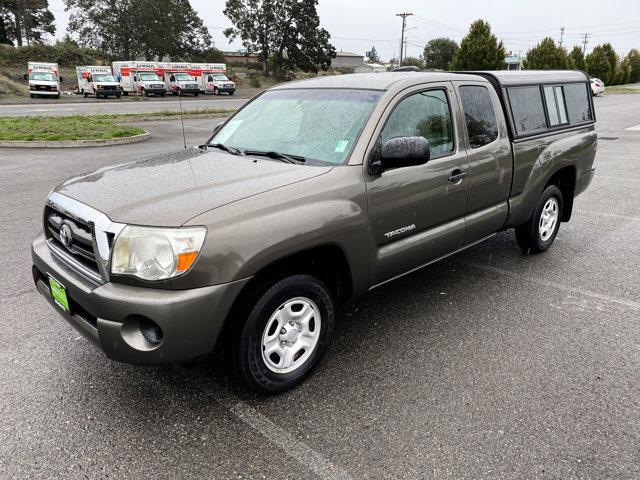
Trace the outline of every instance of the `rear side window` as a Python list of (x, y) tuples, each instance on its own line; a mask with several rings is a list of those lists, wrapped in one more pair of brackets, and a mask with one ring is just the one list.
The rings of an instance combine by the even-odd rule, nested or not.
[(478, 148), (488, 144), (497, 139), (498, 135), (498, 131), (495, 112), (492, 104), (491, 97), (487, 88), (482, 86), (461, 86), (459, 89), (463, 109), (471, 148)]
[(572, 123), (580, 123), (592, 120), (592, 117), (589, 100), (589, 94), (586, 83), (578, 83), (574, 84), (565, 84), (563, 88), (568, 112), (569, 121)]
[(555, 126), (568, 123), (567, 117), (567, 113), (564, 99), (563, 88), (562, 86), (544, 86), (544, 92), (546, 105), (549, 118), (549, 122), (550, 126)]
[(429, 142), (432, 157), (438, 156), (454, 151), (454, 137), (451, 116), (448, 99), (444, 90), (430, 90), (411, 95), (402, 100), (395, 108), (391, 114), (382, 132), (382, 142), (396, 137), (419, 136), (426, 138)]
[(508, 95), (513, 117), (516, 132), (520, 135), (539, 131), (547, 127), (545, 115), (540, 88), (537, 86), (529, 87), (512, 87), (508, 88)]

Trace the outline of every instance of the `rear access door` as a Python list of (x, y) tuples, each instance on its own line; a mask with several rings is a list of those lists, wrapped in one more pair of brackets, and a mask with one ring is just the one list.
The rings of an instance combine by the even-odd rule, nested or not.
[(465, 244), (471, 244), (496, 232), (505, 224), (508, 213), (508, 202), (511, 186), (513, 166), (512, 150), (508, 134), (507, 124), (503, 114), (499, 98), (489, 82), (481, 81), (457, 81), (453, 82), (464, 118), (464, 132), (461, 147), (467, 151), (469, 163), (469, 192), (466, 210), (466, 231)]

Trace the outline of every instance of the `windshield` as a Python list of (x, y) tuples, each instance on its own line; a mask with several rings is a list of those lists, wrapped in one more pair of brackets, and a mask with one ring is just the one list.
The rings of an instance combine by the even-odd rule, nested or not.
[(240, 110), (215, 136), (211, 141), (242, 150), (274, 151), (284, 154), (302, 156), (312, 160), (338, 165), (343, 164), (349, 156), (354, 145), (371, 112), (383, 93), (378, 91), (329, 89), (302, 89), (300, 90), (276, 90), (267, 92)]
[(31, 72), (30, 76), (29, 77), (30, 80), (39, 81), (56, 81), (56, 78), (54, 74), (49, 72)]
[(142, 73), (138, 75), (139, 80), (144, 81), (160, 81), (160, 78), (154, 73)]
[(107, 74), (93, 74), (92, 77), (95, 83), (96, 82), (116, 82), (116, 81), (113, 75)]
[(190, 75), (186, 73), (176, 73), (175, 76), (176, 80), (183, 81), (193, 81), (193, 77)]
[(226, 75), (222, 74), (214, 74), (213, 77), (216, 80), (223, 81), (227, 81), (229, 80)]

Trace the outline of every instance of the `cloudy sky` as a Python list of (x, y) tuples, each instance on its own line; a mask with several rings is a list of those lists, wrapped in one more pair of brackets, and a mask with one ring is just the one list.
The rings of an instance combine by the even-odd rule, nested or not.
[[(525, 2), (516, 0), (450, 0), (446, 2), (429, 2), (422, 0), (397, 0), (393, 1), (367, 0), (319, 0), (318, 9), (323, 27), (330, 32), (333, 44), (341, 50), (363, 53), (374, 45), (385, 62), (398, 53), (401, 20), (395, 13), (410, 12), (415, 15), (407, 19), (408, 55), (418, 56), (429, 39), (439, 37), (449, 37), (459, 41), (464, 35), (472, 21), (479, 18), (488, 20), (497, 36), (503, 39), (507, 50), (524, 53), (544, 36), (551, 36), (559, 41), (561, 27), (565, 26), (564, 45), (570, 48), (574, 45), (582, 45), (584, 33), (590, 33), (587, 52), (595, 45), (609, 41), (622, 56), (632, 48), (640, 48), (640, 0), (529, 0)], [(223, 50), (235, 50), (242, 47), (238, 43), (230, 45), (221, 31), (231, 24), (223, 14), (225, 0), (191, 0), (191, 4), (197, 10), (212, 33), (217, 47)], [(64, 10), (63, 0), (48, 0), (56, 17), (58, 30), (57, 37), (63, 37), (69, 17)]]

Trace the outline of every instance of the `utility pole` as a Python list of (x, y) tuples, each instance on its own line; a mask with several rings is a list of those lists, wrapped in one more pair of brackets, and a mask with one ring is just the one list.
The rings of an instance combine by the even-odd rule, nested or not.
[(588, 42), (588, 37), (592, 34), (588, 33), (586, 33), (584, 34), (583, 45), (583, 55), (586, 55), (586, 46)]
[(561, 34), (560, 38), (559, 47), (562, 48), (563, 42), (563, 37), (565, 29), (564, 25), (560, 30), (561, 30)]
[(400, 41), (400, 48), (399, 67), (402, 66), (404, 46), (404, 36), (406, 25), (406, 18), (413, 15), (412, 13), (406, 12), (402, 12), (404, 13), (399, 13), (395, 15), (398, 16), (402, 18), (402, 25)]

